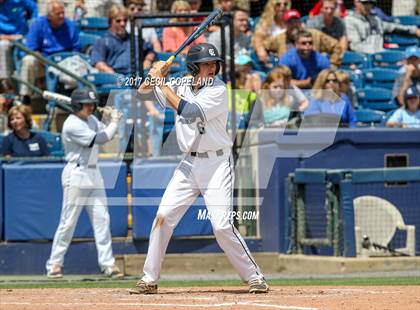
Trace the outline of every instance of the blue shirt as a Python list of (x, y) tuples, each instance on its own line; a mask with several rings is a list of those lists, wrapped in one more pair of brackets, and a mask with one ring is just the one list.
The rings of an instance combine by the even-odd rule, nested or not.
[(37, 6), (35, 2), (31, 0), (6, 0), (0, 4), (0, 34), (18, 34), (25, 35), (28, 31), (28, 19), (34, 18), (38, 16), (38, 11)]
[(42, 16), (35, 19), (26, 37), (27, 41), (26, 46), (32, 50), (41, 52), (45, 56), (47, 56), (55, 53), (64, 52), (79, 51), (81, 46), (79, 39), (79, 32), (74, 23), (66, 18), (61, 26), (57, 28), (52, 28), (46, 16)]
[[(98, 39), (93, 46), (91, 58), (91, 63), (93, 67), (99, 62), (104, 62), (113, 69), (116, 73), (123, 74), (127, 74), (131, 72), (130, 38), (128, 34), (123, 38), (121, 38), (112, 32), (108, 30), (103, 38)], [(146, 55), (152, 51), (151, 45), (146, 43), (144, 46), (144, 55)], [(138, 42), (136, 37), (135, 41), (137, 46)]]
[(352, 108), (352, 106), (348, 96), (342, 93), (340, 96), (342, 98), (334, 103), (333, 102), (321, 99), (312, 98), (310, 99), (308, 108), (304, 111), (304, 115), (330, 114), (341, 115), (341, 123), (348, 124), (349, 127), (356, 127), (357, 118)]
[(301, 58), (296, 48), (292, 48), (287, 51), (279, 61), (279, 64), (288, 66), (292, 72), (292, 78), (296, 80), (304, 80), (311, 77), (314, 81), (318, 74), (318, 73), (324, 69), (330, 68), (330, 63), (328, 58), (318, 52), (313, 51), (310, 56), (306, 59)]
[(3, 156), (10, 155), (13, 157), (27, 157), (46, 156), (50, 155), (46, 141), (38, 133), (30, 132), (30, 135), (28, 139), (22, 139), (17, 136), (13, 131), (9, 135), (4, 138), (2, 146), (2, 152)]
[(418, 110), (414, 113), (408, 110), (404, 109), (400, 109), (396, 110), (389, 119), (388, 122), (397, 122), (401, 123), (405, 125), (409, 128), (420, 128), (420, 110)]

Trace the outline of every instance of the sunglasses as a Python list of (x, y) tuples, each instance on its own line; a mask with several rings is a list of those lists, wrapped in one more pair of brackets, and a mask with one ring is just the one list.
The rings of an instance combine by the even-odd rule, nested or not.
[(331, 83), (338, 83), (338, 80), (336, 79), (327, 79), (326, 82), (326, 84)]
[(313, 41), (304, 41), (299, 43), (302, 45), (313, 45)]
[(125, 24), (127, 21), (127, 19), (115, 19), (115, 22), (118, 23), (124, 22)]
[(141, 10), (143, 9), (144, 5), (130, 5), (129, 8), (130, 11)]

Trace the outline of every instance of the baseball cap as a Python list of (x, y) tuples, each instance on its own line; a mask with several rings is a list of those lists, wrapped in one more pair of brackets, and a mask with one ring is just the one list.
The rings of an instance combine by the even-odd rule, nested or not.
[(405, 91), (404, 95), (404, 99), (406, 100), (410, 98), (419, 97), (420, 95), (418, 91), (416, 86), (411, 86)]
[(287, 22), (291, 19), (299, 19), (301, 18), (301, 14), (297, 10), (293, 9), (289, 9), (291, 10), (286, 11), (283, 16), (283, 20), (286, 22)]
[(409, 58), (414, 56), (418, 58), (420, 58), (420, 49), (416, 46), (410, 46), (412, 47), (408, 47), (405, 51), (405, 58)]
[(238, 65), (246, 65), (250, 63), (252, 63), (252, 61), (251, 57), (247, 55), (242, 54), (238, 56), (235, 60), (235, 64)]
[(71, 94), (71, 99), (72, 103), (98, 103), (98, 97), (96, 93), (92, 89), (85, 87), (83, 88), (76, 88)]

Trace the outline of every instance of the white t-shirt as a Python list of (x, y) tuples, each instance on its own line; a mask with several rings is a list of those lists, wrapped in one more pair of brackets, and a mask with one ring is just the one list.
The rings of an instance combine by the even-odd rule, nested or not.
[(65, 151), (65, 158), (68, 162), (77, 163), (83, 166), (94, 165), (97, 163), (98, 145), (93, 143), (97, 132), (103, 130), (104, 126), (95, 116), (91, 115), (86, 121), (73, 114), (71, 114), (66, 120), (63, 125), (62, 136), (62, 140)]
[[(178, 144), (182, 152), (188, 152), (195, 151), (199, 152), (216, 151), (220, 149), (230, 148), (232, 145), (232, 141), (227, 131), (228, 109), (228, 92), (225, 83), (218, 78), (215, 78), (213, 84), (202, 87), (195, 93), (190, 82), (192, 78), (186, 78), (182, 81), (187, 83), (181, 83), (177, 80), (167, 84), (175, 91), (175, 93), (189, 104), (196, 104), (201, 112), (203, 119), (197, 118), (191, 121), (186, 119), (181, 115), (177, 115), (175, 123)], [(163, 107), (167, 106), (165, 98), (162, 91), (159, 87), (154, 87), (156, 96)]]

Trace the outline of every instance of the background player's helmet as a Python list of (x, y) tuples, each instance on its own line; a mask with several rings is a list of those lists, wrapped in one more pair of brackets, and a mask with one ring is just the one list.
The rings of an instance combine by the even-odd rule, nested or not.
[(197, 64), (212, 61), (217, 61), (216, 75), (219, 73), (220, 67), (220, 63), (223, 62), (222, 58), (220, 57), (217, 49), (214, 45), (207, 43), (201, 43), (191, 47), (188, 52), (186, 59), (187, 67), (190, 73), (194, 76), (198, 74), (199, 68)]
[(84, 88), (76, 88), (71, 94), (71, 104), (72, 108), (75, 113), (80, 111), (82, 109), (82, 105), (91, 103), (95, 104), (95, 109), (99, 101), (97, 94), (91, 89), (86, 87)]

